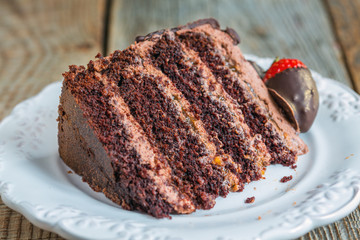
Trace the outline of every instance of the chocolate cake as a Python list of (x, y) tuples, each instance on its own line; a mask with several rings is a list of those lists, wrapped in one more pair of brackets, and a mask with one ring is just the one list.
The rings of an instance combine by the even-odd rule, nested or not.
[(66, 164), (78, 174), (96, 191), (100, 191), (124, 209), (141, 211), (158, 218), (167, 217), (172, 213), (184, 214), (193, 212), (197, 209), (209, 209), (213, 207), (218, 196), (224, 197), (230, 192), (242, 191), (245, 184), (262, 178), (268, 165), (273, 164), (295, 167), (297, 156), (308, 152), (307, 147), (272, 99), (266, 87), (250, 63), (246, 61), (237, 45), (241, 41), (233, 29), (221, 30), (217, 21), (213, 19), (204, 19), (180, 27), (158, 31), (136, 39), (135, 43), (123, 51), (116, 51), (106, 58), (98, 54), (96, 60), (90, 61), (86, 68), (82, 66), (70, 66), (70, 70), (63, 74), (64, 78), (59, 110), (59, 131), (58, 135), (60, 156)]

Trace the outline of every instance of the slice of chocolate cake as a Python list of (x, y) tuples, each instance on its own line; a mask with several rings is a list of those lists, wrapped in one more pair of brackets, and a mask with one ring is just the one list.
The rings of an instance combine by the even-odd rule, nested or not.
[(246, 61), (237, 45), (240, 40), (233, 29), (220, 30), (218, 22), (212, 19), (204, 19), (184, 26), (152, 33), (144, 37), (137, 37), (135, 43), (123, 51), (116, 51), (107, 57), (98, 56), (85, 67), (71, 66), (69, 71), (65, 73), (59, 109), (59, 150), (61, 158), (96, 191), (101, 191), (110, 199), (125, 209), (142, 211), (156, 217), (168, 217), (170, 213), (190, 213), (198, 209), (211, 209), (219, 195), (225, 197), (230, 191), (242, 191), (246, 183), (261, 179), (268, 165), (274, 163), (295, 167), (297, 156), (306, 153), (308, 149), (289, 122), (283, 116), (271, 98), (265, 86), (250, 63)]

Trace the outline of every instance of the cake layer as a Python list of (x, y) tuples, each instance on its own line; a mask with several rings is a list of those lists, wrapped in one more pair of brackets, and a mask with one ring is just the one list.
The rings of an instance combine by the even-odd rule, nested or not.
[[(178, 33), (180, 39), (189, 47), (198, 52), (203, 62), (209, 67), (216, 78), (223, 86), (226, 92), (234, 98), (238, 103), (240, 108), (245, 116), (245, 120), (250, 128), (253, 136), (255, 134), (261, 134), (268, 149), (272, 157), (272, 162), (276, 163), (280, 163), (287, 166), (291, 166), (295, 164), (297, 155), (307, 153), (307, 148), (287, 121), (284, 121), (277, 108), (269, 95), (265, 86), (247, 61), (243, 58), (241, 53), (237, 47), (234, 47), (230, 38), (216, 34), (216, 30), (205, 26), (201, 26), (191, 31), (184, 29)], [(288, 134), (282, 135), (277, 132), (284, 132), (283, 127)]]
[(170, 212), (188, 213), (196, 210), (191, 200), (179, 192), (172, 182), (170, 168), (164, 158), (155, 147), (151, 146), (138, 124), (132, 117), (126, 105), (114, 90), (112, 85), (107, 82), (105, 77), (101, 79), (90, 63), (88, 70), (73, 68), (65, 76), (64, 86), (62, 92), (59, 122), (59, 131), (60, 153), (66, 164), (83, 177), (95, 191), (104, 191), (106, 196), (126, 209), (138, 210), (146, 212), (157, 217), (166, 217)]
[(215, 143), (218, 153), (228, 155), (234, 162), (240, 164), (241, 170), (229, 168), (243, 180), (246, 179), (246, 182), (259, 179), (264, 166), (268, 165), (268, 160), (266, 154), (258, 141), (250, 136), (249, 130), (244, 121), (241, 111), (234, 106), (234, 101), (226, 94), (210, 72), (196, 55), (196, 53), (187, 51), (182, 44), (170, 39), (175, 39), (174, 33), (170, 32), (166, 32), (152, 49), (151, 55), (153, 59), (153, 64), (169, 77), (176, 86), (184, 95), (191, 104), (194, 112), (197, 116), (204, 123), (205, 129), (212, 138), (211, 140)]
[(138, 37), (136, 43), (122, 51), (116, 51), (108, 57), (97, 56), (96, 61), (90, 61), (87, 68), (71, 66), (70, 71), (64, 74), (64, 83), (59, 110), (59, 152), (65, 163), (84, 178), (94, 190), (104, 192), (106, 196), (126, 209), (143, 211), (156, 217), (165, 217), (172, 213), (189, 213), (199, 209), (208, 209), (213, 207), (218, 196), (226, 196), (229, 191), (242, 191), (246, 183), (261, 179), (268, 165), (272, 163), (280, 163), (287, 166), (295, 166), (297, 156), (307, 152), (307, 148), (290, 124), (282, 115), (269, 95), (264, 84), (236, 46), (239, 41), (234, 30), (221, 31), (216, 20), (202, 20), (184, 26), (152, 33), (144, 37)]
[(152, 145), (157, 146), (168, 159), (172, 170), (173, 181), (177, 184), (179, 188), (193, 199), (199, 207), (207, 209), (212, 207), (215, 203), (214, 199), (218, 196), (221, 190), (224, 177), (217, 169), (213, 169), (209, 164), (213, 158), (212, 154), (196, 132), (192, 130), (191, 124), (186, 121), (179, 110), (173, 102), (172, 98), (168, 97), (159, 87), (160, 81), (159, 77), (148, 75), (146, 70), (138, 65), (134, 70), (134, 63), (130, 68), (123, 65), (119, 66), (121, 70), (118, 74), (124, 79), (119, 85), (119, 91), (125, 102), (129, 107), (131, 113), (147, 135)]

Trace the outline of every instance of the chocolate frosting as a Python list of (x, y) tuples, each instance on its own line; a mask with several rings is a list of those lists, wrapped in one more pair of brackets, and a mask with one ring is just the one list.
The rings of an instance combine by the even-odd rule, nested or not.
[[(182, 29), (192, 29), (196, 27), (208, 24), (214, 28), (215, 29), (220, 29), (220, 25), (218, 21), (216, 19), (212, 18), (208, 18), (204, 19), (201, 19), (191, 23), (189, 23), (185, 25), (173, 28), (169, 30), (175, 32)], [(135, 38), (135, 42), (140, 42), (149, 39), (155, 35), (160, 35), (166, 31), (166, 29), (162, 29), (162, 30), (155, 31), (148, 34), (144, 36), (138, 36)], [(236, 31), (234, 29), (230, 28), (226, 28), (226, 29), (222, 31), (226, 32), (233, 40), (234, 42), (234, 46), (240, 43), (240, 38)]]
[(319, 102), (319, 95), (317, 90), (315, 81), (313, 79), (309, 70), (305, 68), (292, 68), (275, 75), (274, 77), (269, 79), (266, 84), (270, 92), (276, 101), (284, 110), (284, 111), (289, 117), (291, 121), (297, 120), (293, 124), (299, 127), (301, 132), (307, 132), (315, 119), (318, 110)]

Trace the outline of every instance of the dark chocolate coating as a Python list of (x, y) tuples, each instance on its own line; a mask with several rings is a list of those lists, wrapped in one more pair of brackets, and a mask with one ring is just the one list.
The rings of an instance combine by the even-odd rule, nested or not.
[[(283, 110), (287, 113), (293, 112), (294, 118), (297, 122), (301, 132), (307, 132), (310, 128), (315, 119), (318, 110), (319, 104), (319, 95), (317, 90), (315, 81), (313, 79), (309, 70), (305, 68), (291, 68), (293, 69), (288, 69), (280, 73), (269, 79), (266, 83), (267, 87), (273, 90), (285, 100), (292, 109), (287, 109)], [(284, 107), (287, 105), (280, 104)], [(278, 101), (280, 99), (274, 99)]]

